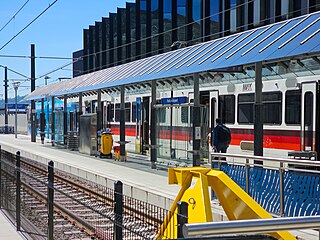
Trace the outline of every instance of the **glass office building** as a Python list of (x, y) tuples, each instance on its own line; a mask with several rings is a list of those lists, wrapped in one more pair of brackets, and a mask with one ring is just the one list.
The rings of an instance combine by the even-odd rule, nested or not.
[(264, 25), (295, 17), (320, 10), (320, 0), (136, 0), (136, 3), (127, 3), (125, 8), (118, 8), (116, 13), (110, 13), (109, 16), (83, 30), (83, 48), (72, 55), (78, 58), (82, 55), (81, 61), (74, 62), (74, 76), (80, 75), (147, 57), (205, 41), (210, 40)]

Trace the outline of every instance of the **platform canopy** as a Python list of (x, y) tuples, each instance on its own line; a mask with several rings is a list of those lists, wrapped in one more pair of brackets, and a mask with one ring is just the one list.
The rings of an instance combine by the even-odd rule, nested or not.
[(50, 96), (60, 96), (92, 91), (130, 84), (134, 84), (154, 80), (166, 79), (190, 74), (198, 72), (215, 71), (215, 72), (224, 71), (234, 67), (252, 64), (256, 62), (268, 62), (291, 58), (298, 58), (305, 55), (318, 55), (320, 51), (320, 12), (316, 12), (311, 14), (261, 27), (203, 43), (135, 61), (128, 63), (79, 76), (69, 80), (41, 87), (29, 94), (25, 100), (35, 100)]

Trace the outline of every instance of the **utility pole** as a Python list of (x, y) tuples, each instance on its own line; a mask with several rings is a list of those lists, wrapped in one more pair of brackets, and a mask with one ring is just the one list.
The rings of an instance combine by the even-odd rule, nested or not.
[(4, 75), (5, 75), (4, 79), (5, 95), (5, 134), (8, 134), (8, 84), (7, 71), (7, 67), (5, 67), (4, 70)]
[[(31, 142), (36, 142), (36, 123), (35, 125), (36, 116), (35, 101), (33, 100), (31, 100)], [(32, 93), (35, 89), (35, 45), (33, 44), (31, 44), (31, 91)]]

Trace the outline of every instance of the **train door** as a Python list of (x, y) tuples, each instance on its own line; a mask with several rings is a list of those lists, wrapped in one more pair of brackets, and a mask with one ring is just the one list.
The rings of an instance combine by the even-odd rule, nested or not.
[(141, 140), (140, 142), (142, 147), (141, 150), (143, 154), (146, 154), (149, 149), (148, 144), (149, 146), (149, 112), (150, 98), (149, 96), (147, 97), (143, 97), (142, 99), (141, 110), (141, 129), (142, 133), (141, 136)]
[(217, 117), (218, 119), (218, 103), (219, 95), (217, 90), (215, 90), (210, 92), (210, 99), (209, 106), (210, 104), (209, 111), (209, 116), (210, 116), (209, 120), (210, 132), (211, 130), (210, 139), (212, 139), (213, 138), (212, 133), (215, 126), (215, 121)]
[(317, 96), (318, 82), (310, 82), (306, 83), (302, 83), (301, 116), (301, 151), (316, 151), (316, 131), (318, 131), (316, 127), (316, 118), (317, 100)]

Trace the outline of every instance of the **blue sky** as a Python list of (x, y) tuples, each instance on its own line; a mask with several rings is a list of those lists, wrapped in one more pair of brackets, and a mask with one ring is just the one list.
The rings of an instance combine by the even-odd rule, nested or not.
[[(1, 55), (30, 56), (31, 49), (30, 45), (35, 43), (35, 52), (37, 57), (51, 56), (60, 57), (72, 57), (72, 52), (82, 49), (83, 45), (83, 29), (88, 27), (97, 21), (101, 21), (101, 17), (107, 17), (110, 12), (116, 12), (117, 7), (125, 7), (125, 2), (136, 2), (133, 0), (59, 0), (48, 9), (44, 14), (5, 47), (3, 47), (7, 42), (45, 9), (51, 4), (55, 2), (54, 0), (1, 0), (0, 17), (0, 30), (8, 22), (23, 5), (27, 2), (25, 6), (11, 22), (0, 32), (0, 64), (29, 77), (30, 77), (30, 58), (10, 58), (1, 56)], [(36, 59), (36, 77), (41, 76), (51, 71), (71, 62), (71, 60), (58, 60)], [(49, 84), (55, 82), (60, 77), (72, 77), (72, 66), (68, 66), (63, 69), (49, 75)], [(12, 87), (12, 80), (24, 81), (23, 77), (8, 71), (9, 87), (9, 97), (14, 97), (14, 91)], [(24, 82), (19, 89), (18, 94), (23, 95), (30, 93), (30, 82)], [(36, 86), (40, 86), (44, 85), (44, 78), (36, 80)], [(3, 81), (4, 77), (4, 69), (0, 66), (0, 80)], [(3, 84), (1, 82), (0, 94), (3, 94), (4, 90)]]

